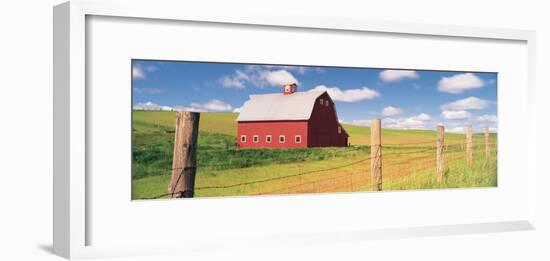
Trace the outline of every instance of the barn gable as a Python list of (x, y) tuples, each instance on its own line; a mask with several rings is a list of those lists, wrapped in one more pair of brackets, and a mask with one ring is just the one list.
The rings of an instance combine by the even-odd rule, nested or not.
[(313, 92), (297, 92), (290, 95), (286, 95), (278, 93), (259, 95), (250, 95), (250, 99), (244, 104), (237, 119), (238, 122), (257, 121), (307, 120), (310, 119), (315, 103), (316, 99), (325, 93), (325, 91), (317, 91)]

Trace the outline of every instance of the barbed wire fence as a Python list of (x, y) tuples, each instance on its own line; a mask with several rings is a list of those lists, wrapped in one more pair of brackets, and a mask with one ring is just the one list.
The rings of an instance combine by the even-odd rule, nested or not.
[[(379, 190), (394, 190), (436, 188), (446, 186), (445, 181), (438, 180), (436, 169), (438, 160), (443, 160), (447, 172), (452, 165), (462, 166), (467, 164), (469, 154), (478, 153), (484, 153), (486, 160), (496, 156), (496, 142), (489, 142), (487, 129), (485, 129), (485, 140), (474, 142), (471, 135), (466, 135), (464, 141), (438, 144), (436, 139), (429, 141), (394, 143), (381, 143), (378, 147), (381, 153), (371, 153), (372, 146), (355, 146), (331, 153), (329, 158), (323, 158), (323, 162), (330, 163), (328, 167), (320, 167), (310, 163), (307, 153), (304, 158), (290, 157), (282, 157), (258, 160), (251, 164), (245, 162), (230, 162), (204, 165), (184, 166), (180, 168), (168, 168), (158, 171), (164, 173), (171, 172), (180, 174), (171, 176), (177, 180), (172, 181), (167, 193), (162, 193), (140, 199), (153, 199), (175, 197), (177, 193), (183, 193), (175, 188), (184, 174), (184, 169), (191, 168), (210, 171), (239, 169), (242, 173), (236, 181), (219, 184), (205, 184), (201, 182), (196, 187), (193, 183), (193, 191), (202, 194), (222, 196), (227, 195), (264, 195), (366, 191), (377, 190), (377, 184), (373, 184), (372, 162), (379, 161), (381, 165), (381, 174), (383, 178)], [(283, 164), (292, 165), (291, 170), (278, 173), (274, 176), (250, 175), (261, 171), (274, 164)], [(439, 145), (443, 155), (440, 159), (436, 156)], [(477, 178), (486, 178), (487, 173), (478, 173)]]

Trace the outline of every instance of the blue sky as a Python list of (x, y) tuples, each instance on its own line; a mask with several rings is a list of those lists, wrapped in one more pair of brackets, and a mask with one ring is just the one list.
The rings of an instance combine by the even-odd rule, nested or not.
[(281, 93), (283, 84), (297, 82), (299, 91), (326, 90), (335, 102), (340, 121), (357, 125), (368, 125), (371, 118), (381, 118), (383, 127), (398, 129), (434, 129), (437, 124), (444, 124), (448, 131), (463, 132), (465, 125), (472, 124), (477, 132), (488, 126), (493, 133), (497, 131), (497, 73), (434, 71), (408, 69), (404, 70), (357, 68), (294, 66), (185, 62), (132, 60), (133, 107), (137, 109), (185, 110), (206, 112), (213, 111), (238, 111), (250, 94)]

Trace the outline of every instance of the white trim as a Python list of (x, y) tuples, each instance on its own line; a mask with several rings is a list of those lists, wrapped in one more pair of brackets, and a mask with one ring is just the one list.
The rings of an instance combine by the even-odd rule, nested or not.
[(259, 135), (253, 135), (253, 141), (252, 139), (253, 143), (259, 143), (260, 137), (259, 139)]
[[(284, 144), (286, 141), (286, 136), (284, 135), (279, 135), (279, 142), (280, 144)], [(281, 140), (282, 137), (282, 142)]]
[[(266, 135), (265, 138), (265, 142), (268, 143), (272, 143), (272, 135)], [(268, 139), (269, 137), (269, 141)]]
[(242, 143), (246, 143), (247, 141), (247, 136), (245, 135), (241, 135), (240, 138), (240, 142)]
[[(295, 142), (294, 140), (295, 144), (301, 144), (302, 138), (302, 136), (300, 135), (295, 135)], [(299, 141), (296, 140), (299, 139)]]

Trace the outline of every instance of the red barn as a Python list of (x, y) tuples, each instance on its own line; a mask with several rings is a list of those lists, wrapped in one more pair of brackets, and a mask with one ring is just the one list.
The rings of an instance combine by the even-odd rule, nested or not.
[(239, 148), (295, 148), (318, 147), (342, 147), (348, 145), (348, 135), (344, 129), (339, 123), (334, 103), (326, 91), (308, 92), (296, 92), (297, 84), (284, 85), (284, 93), (279, 93), (259, 95), (250, 95), (250, 99), (244, 104), (238, 117), (237, 144)]

